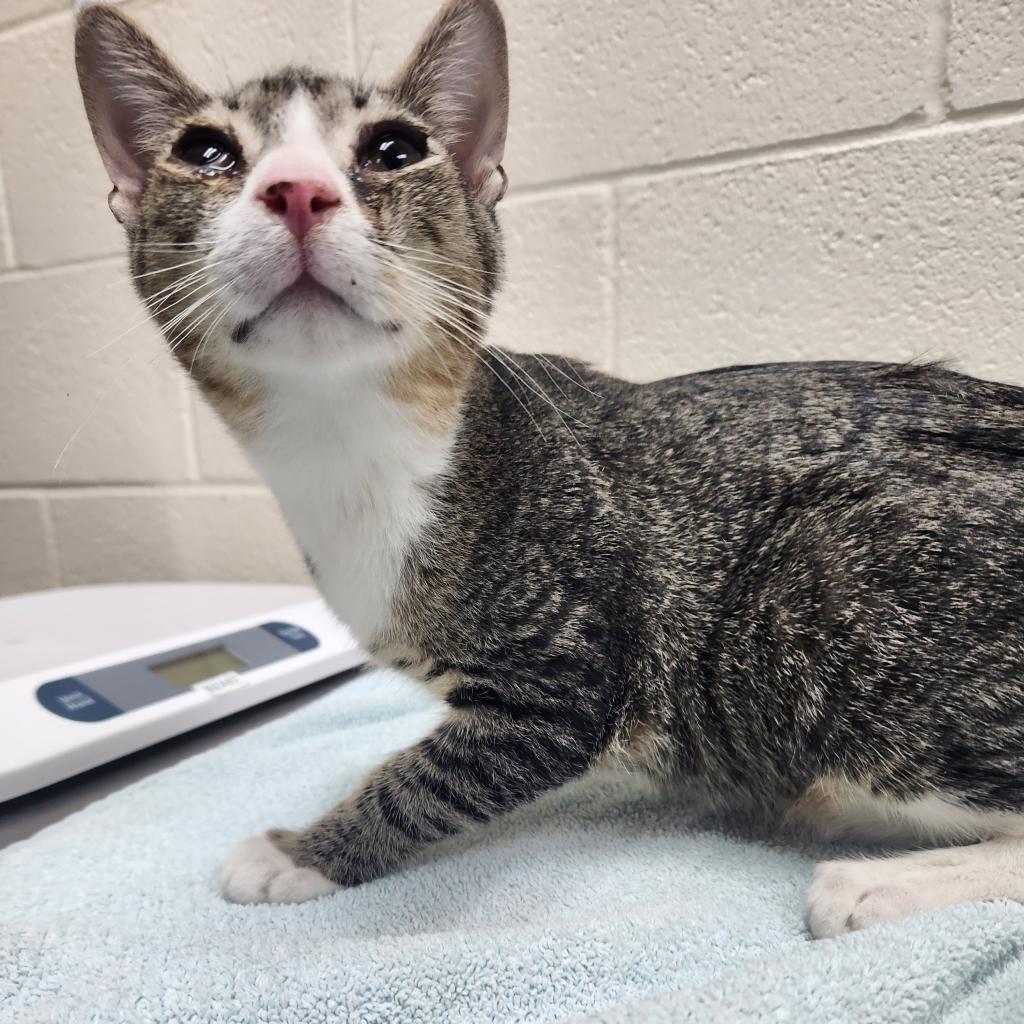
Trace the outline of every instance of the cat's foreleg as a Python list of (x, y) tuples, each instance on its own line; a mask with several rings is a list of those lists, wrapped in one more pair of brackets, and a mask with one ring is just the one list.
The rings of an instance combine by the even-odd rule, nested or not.
[(572, 728), (562, 715), (511, 714), (503, 707), (463, 708), (450, 715), (435, 732), (413, 747), (397, 754), (372, 772), (353, 795), (305, 830), (295, 832), (276, 830), (245, 840), (230, 856), (223, 875), (223, 895), (235, 902), (298, 902), (380, 877), (397, 867), (430, 844), (509, 811), (585, 772), (599, 753), (595, 729), (575, 721)]

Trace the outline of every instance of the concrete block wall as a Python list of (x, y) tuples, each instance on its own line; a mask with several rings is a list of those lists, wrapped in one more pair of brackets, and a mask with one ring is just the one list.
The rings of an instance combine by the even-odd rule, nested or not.
[[(511, 40), (513, 112), (506, 166), (513, 186), (502, 207), (511, 271), (494, 322), (493, 339), (511, 347), (567, 352), (638, 380), (743, 360), (946, 357), (970, 372), (1024, 383), (1024, 4), (992, 0), (504, 0)], [(105, 208), (106, 183), (80, 107), (71, 61), (71, 17), (68, 0), (1, 0), (0, 28), (0, 593), (116, 579), (304, 579), (304, 570), (272, 500), (150, 330), (127, 284), (119, 232)], [(186, 69), (213, 89), (288, 60), (385, 75), (398, 64), (433, 11), (434, 0), (130, 0), (125, 4)]]

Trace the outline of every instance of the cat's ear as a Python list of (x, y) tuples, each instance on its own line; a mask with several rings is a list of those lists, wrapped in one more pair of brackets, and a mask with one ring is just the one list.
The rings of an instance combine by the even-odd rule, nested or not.
[(504, 194), (506, 179), (501, 167), (508, 119), (508, 82), (507, 49), (504, 21), (494, 0), (449, 0), (431, 23), (393, 85), (400, 99), (437, 127), (469, 184), (486, 203), (494, 203)]
[(171, 126), (180, 117), (201, 108), (208, 100), (134, 23), (105, 3), (82, 7), (77, 19), (75, 49), (79, 82), (96, 145), (114, 187), (110, 195), (110, 208), (120, 222), (130, 227), (137, 219), (138, 206), (151, 166)]

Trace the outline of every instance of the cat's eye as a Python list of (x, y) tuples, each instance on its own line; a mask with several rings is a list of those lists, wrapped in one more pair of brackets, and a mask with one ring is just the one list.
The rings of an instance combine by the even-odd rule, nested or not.
[(233, 171), (241, 160), (239, 149), (236, 143), (224, 133), (211, 128), (201, 127), (193, 127), (185, 132), (174, 148), (175, 157), (206, 174), (224, 174)]
[(385, 172), (397, 171), (423, 160), (426, 154), (426, 142), (422, 136), (409, 130), (395, 127), (389, 127), (375, 134), (362, 149), (360, 163), (371, 170)]

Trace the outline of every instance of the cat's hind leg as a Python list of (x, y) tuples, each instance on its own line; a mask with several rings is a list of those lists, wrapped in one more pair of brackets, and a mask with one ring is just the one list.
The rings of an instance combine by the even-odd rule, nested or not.
[(837, 860), (818, 864), (808, 895), (807, 921), (814, 937), (832, 937), (924, 911), (979, 900), (1005, 899), (1024, 902), (1024, 812), (972, 808), (941, 791), (899, 800), (840, 776), (824, 776), (815, 781), (790, 809), (790, 818), (813, 827), (820, 834), (837, 839), (857, 838), (890, 844), (925, 845), (937, 848), (888, 857)]
[(1000, 899), (1024, 902), (1024, 836), (1007, 836), (966, 846), (924, 851), (884, 858), (834, 861), (818, 864), (808, 895), (808, 927), (815, 938), (833, 937), (925, 911), (974, 901)]

